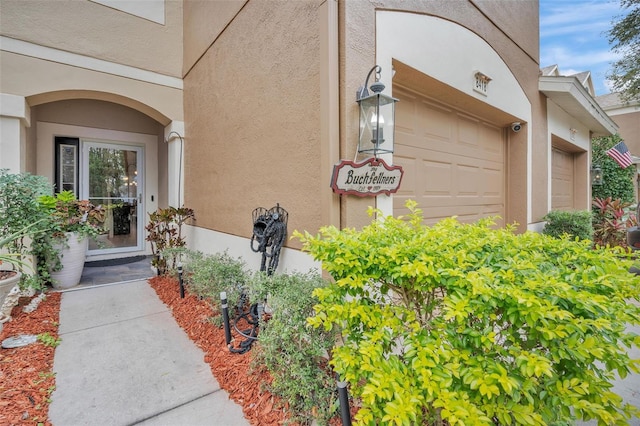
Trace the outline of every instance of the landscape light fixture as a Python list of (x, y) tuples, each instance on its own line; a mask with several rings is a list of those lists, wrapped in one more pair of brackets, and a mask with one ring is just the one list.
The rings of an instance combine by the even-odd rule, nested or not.
[(592, 165), (591, 172), (591, 182), (593, 186), (599, 186), (603, 184), (603, 176), (601, 167), (598, 165)]
[[(381, 93), (385, 89), (385, 85), (379, 81), (381, 71), (381, 67), (376, 65), (369, 72), (366, 78), (364, 86), (359, 88), (357, 94), (357, 101), (359, 105), (359, 113), (360, 125), (358, 149), (358, 153), (371, 153), (377, 159), (378, 154), (393, 153), (394, 147), (395, 103), (399, 100)], [(370, 77), (375, 72), (375, 81), (367, 88)], [(370, 94), (369, 90), (374, 93)]]

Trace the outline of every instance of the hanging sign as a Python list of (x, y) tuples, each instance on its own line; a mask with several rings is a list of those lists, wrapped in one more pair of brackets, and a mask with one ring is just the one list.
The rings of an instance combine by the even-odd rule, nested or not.
[(387, 195), (397, 192), (401, 182), (403, 174), (403, 170), (401, 166), (390, 166), (381, 159), (371, 158), (361, 163), (356, 163), (352, 161), (342, 160), (339, 164), (335, 165), (332, 177), (331, 186), (334, 192), (339, 194), (354, 195), (362, 197), (369, 196), (375, 196), (383, 193)]

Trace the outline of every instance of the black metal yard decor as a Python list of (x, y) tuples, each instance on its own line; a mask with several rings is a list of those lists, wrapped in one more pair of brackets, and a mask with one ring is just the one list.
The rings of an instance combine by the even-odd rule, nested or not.
[[(269, 276), (275, 271), (278, 265), (280, 252), (287, 235), (287, 228), (288, 212), (278, 204), (270, 209), (261, 207), (257, 208), (252, 212), (253, 226), (253, 234), (251, 238), (251, 250), (262, 255), (260, 271), (266, 271)], [(228, 302), (226, 292), (221, 293), (222, 308), (226, 343), (229, 350), (233, 353), (242, 354), (250, 350), (253, 343), (257, 338), (259, 327), (265, 320), (265, 303), (251, 303), (245, 289), (241, 289), (240, 297), (235, 308), (234, 319), (230, 319)], [(232, 326), (236, 333), (245, 338), (235, 346), (230, 335)]]
[[(262, 253), (261, 271), (266, 271), (269, 276), (275, 271), (278, 265), (280, 252), (283, 245), (286, 239), (287, 233), (288, 212), (277, 204), (276, 206), (268, 210), (262, 207), (255, 208), (252, 214), (253, 224), (253, 234), (251, 240), (251, 247), (252, 251)], [(267, 268), (267, 258), (269, 258), (269, 264)]]
[[(236, 315), (233, 321), (233, 327), (237, 334), (244, 338), (236, 347), (230, 338), (231, 336), (228, 314), (223, 318), (225, 322), (225, 337), (227, 341), (227, 346), (230, 352), (238, 354), (243, 354), (251, 349), (252, 344), (257, 340), (258, 331), (264, 315), (264, 303), (256, 303), (250, 304), (248, 296), (244, 290), (240, 296), (236, 309)], [(226, 299), (223, 299), (223, 305), (227, 304)]]

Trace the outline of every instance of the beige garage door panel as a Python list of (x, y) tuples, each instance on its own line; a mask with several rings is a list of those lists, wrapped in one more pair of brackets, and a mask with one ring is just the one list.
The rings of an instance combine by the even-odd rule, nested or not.
[(404, 204), (407, 199), (415, 199), (424, 211), (428, 223), (433, 223), (443, 218), (456, 215), (462, 222), (474, 221), (481, 217), (496, 216), (504, 217), (505, 203), (505, 147), (502, 129), (483, 122), (462, 112), (451, 109), (403, 89), (394, 89), (394, 93), (399, 99), (397, 115), (395, 164), (401, 165), (405, 172), (401, 187), (394, 197), (394, 212), (395, 216), (407, 214)]
[(575, 186), (574, 175), (574, 158), (573, 154), (554, 148), (552, 150), (552, 209), (557, 210), (570, 210), (574, 209), (574, 190)]

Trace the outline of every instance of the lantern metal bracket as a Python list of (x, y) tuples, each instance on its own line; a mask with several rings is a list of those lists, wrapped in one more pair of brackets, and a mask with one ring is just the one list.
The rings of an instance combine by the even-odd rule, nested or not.
[(359, 101), (364, 98), (369, 96), (368, 85), (369, 80), (374, 71), (376, 75), (375, 81), (370, 88), (374, 93), (378, 93), (384, 91), (385, 85), (379, 81), (380, 75), (382, 69), (379, 65), (375, 65), (369, 72), (365, 80), (365, 84), (358, 89), (356, 96), (356, 101)]

